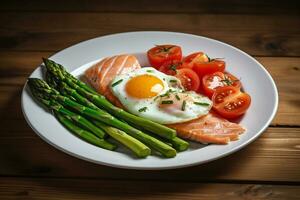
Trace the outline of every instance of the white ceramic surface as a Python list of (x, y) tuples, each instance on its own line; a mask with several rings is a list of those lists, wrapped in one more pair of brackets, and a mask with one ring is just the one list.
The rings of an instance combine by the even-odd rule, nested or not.
[[(218, 57), (225, 58), (227, 71), (231, 72), (237, 77), (241, 77), (244, 89), (252, 96), (252, 102), (250, 108), (240, 122), (248, 130), (238, 140), (227, 145), (204, 145), (192, 143), (191, 148), (187, 151), (179, 153), (175, 158), (170, 159), (166, 159), (156, 156), (150, 156), (145, 159), (137, 159), (133, 157), (128, 153), (114, 152), (102, 149), (85, 142), (72, 134), (67, 130), (48, 112), (44, 109), (33, 99), (27, 86), (25, 84), (22, 94), (22, 107), (24, 116), (28, 123), (36, 133), (48, 143), (69, 154), (88, 161), (105, 165), (123, 168), (142, 169), (166, 169), (184, 167), (204, 163), (225, 156), (238, 150), (244, 147), (258, 137), (268, 126), (276, 113), (278, 105), (278, 95), (276, 86), (272, 78), (262, 65), (253, 58), (239, 49), (218, 41), (199, 36), (189, 34), (169, 32), (130, 32), (126, 33), (114, 34), (85, 41), (65, 49), (57, 53), (50, 58), (66, 67), (71, 72), (75, 75), (79, 75), (92, 63), (104, 57), (119, 54), (129, 53), (137, 55), (139, 60), (142, 65), (147, 65), (147, 61), (145, 52), (156, 44), (176, 44), (182, 47), (184, 55), (197, 51), (205, 51), (211, 58)], [(29, 77), (42, 77), (42, 68), (38, 67)], [(127, 151), (121, 148), (119, 151)]]

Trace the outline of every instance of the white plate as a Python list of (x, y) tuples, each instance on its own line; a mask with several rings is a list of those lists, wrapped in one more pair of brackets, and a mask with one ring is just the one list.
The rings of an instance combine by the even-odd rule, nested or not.
[[(203, 163), (220, 158), (236, 151), (244, 147), (256, 138), (268, 127), (276, 112), (278, 105), (278, 95), (276, 86), (272, 78), (262, 65), (253, 58), (239, 49), (218, 41), (194, 35), (170, 32), (129, 32), (127, 33), (115, 34), (97, 38), (82, 42), (59, 52), (50, 58), (63, 65), (71, 72), (75, 75), (82, 73), (91, 63), (104, 57), (118, 54), (131, 53), (137, 55), (140, 62), (143, 65), (147, 64), (145, 52), (156, 44), (176, 44), (182, 47), (184, 55), (197, 51), (204, 51), (211, 57), (221, 57), (225, 59), (227, 65), (226, 69), (237, 77), (241, 77), (244, 89), (251, 95), (252, 101), (250, 108), (240, 122), (248, 130), (238, 140), (227, 145), (210, 145), (206, 146), (193, 143), (188, 151), (179, 153), (175, 158), (170, 159), (166, 159), (156, 156), (150, 156), (145, 159), (137, 159), (132, 157), (129, 153), (113, 152), (96, 147), (78, 138), (65, 129), (53, 116), (34, 101), (26, 85), (24, 87), (22, 94), (22, 107), (25, 118), (34, 131), (48, 143), (69, 154), (88, 161), (105, 165), (123, 168), (142, 169), (166, 169), (184, 167)], [(42, 78), (42, 70), (40, 66), (29, 76)]]

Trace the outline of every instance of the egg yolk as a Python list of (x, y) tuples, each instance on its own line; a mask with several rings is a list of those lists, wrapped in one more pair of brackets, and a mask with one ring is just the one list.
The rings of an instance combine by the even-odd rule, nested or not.
[(127, 93), (127, 94), (133, 97), (141, 99), (144, 98), (149, 98), (157, 96), (164, 88), (163, 81), (158, 78), (154, 76), (145, 74), (147, 75), (140, 75), (135, 77), (131, 79), (126, 83), (126, 87), (125, 89)]

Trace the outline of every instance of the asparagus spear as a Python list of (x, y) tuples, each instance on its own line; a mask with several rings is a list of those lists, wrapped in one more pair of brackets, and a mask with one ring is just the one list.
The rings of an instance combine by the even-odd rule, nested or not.
[(65, 68), (61, 65), (51, 60), (46, 58), (42, 58), (44, 63), (45, 63), (47, 70), (50, 65), (60, 72), (57, 72), (61, 75), (59, 76), (66, 76), (73, 81), (78, 85), (87, 91), (91, 93), (97, 94), (97, 92), (92, 88), (86, 84), (76, 78), (65, 70)]
[(164, 138), (171, 139), (176, 136), (176, 131), (172, 129), (152, 121), (144, 118), (139, 117), (127, 112), (122, 109), (117, 107), (112, 104), (103, 96), (97, 93), (89, 91), (91, 90), (87, 88), (88, 86), (68, 73), (62, 66), (58, 64), (53, 61), (43, 58), (44, 62), (48, 71), (49, 71), (58, 78), (62, 81), (65, 81), (68, 85), (74, 89), (83, 96), (87, 98), (100, 108), (104, 109), (110, 113), (132, 124), (136, 125), (141, 126), (145, 129)]
[(134, 152), (137, 157), (142, 158), (147, 157), (149, 154), (150, 156), (151, 151), (148, 147), (138, 140), (134, 138), (122, 131), (113, 127), (107, 125), (99, 121), (93, 121), (97, 126), (101, 128), (109, 135), (113, 138), (121, 143), (132, 151)]
[(150, 133), (150, 135), (162, 141), (170, 146), (171, 146), (179, 152), (187, 150), (189, 146), (189, 143), (182, 139), (178, 137), (177, 137), (170, 139), (162, 138), (156, 135)]
[(76, 118), (72, 113), (70, 117), (70, 110), (69, 112), (60, 105), (45, 99), (40, 96), (39, 91), (38, 91), (33, 88), (31, 88), (32, 93), (35, 98), (40, 102), (50, 109), (54, 111), (58, 120), (69, 129), (69, 130), (83, 139), (88, 142), (105, 149), (112, 150), (116, 149), (117, 146), (108, 142), (107, 141), (96, 136), (92, 133), (81, 128), (74, 124), (75, 123), (71, 120), (78, 120), (77, 122), (82, 125), (85, 122), (81, 120), (84, 118)]
[(88, 131), (85, 130), (77, 126), (69, 119), (62, 114), (56, 111), (55, 110), (55, 115), (58, 120), (68, 129), (72, 132), (85, 140), (90, 143), (105, 149), (111, 150), (115, 150), (117, 146), (97, 137)]
[[(169, 139), (163, 138), (157, 135), (151, 134), (153, 133), (145, 132), (148, 134), (162, 141), (170, 146), (171, 146), (179, 152), (187, 150), (189, 146), (189, 143), (186, 141), (178, 137), (177, 136), (171, 139)], [(136, 127), (138, 128), (144, 131), (142, 127)]]
[(36, 89), (31, 89), (33, 96), (51, 110), (53, 110), (57, 112), (66, 116), (67, 118), (76, 122), (86, 129), (88, 130), (100, 138), (103, 138), (107, 135), (103, 131), (89, 121), (83, 117), (77, 114), (66, 109), (60, 104), (56, 102), (51, 99), (50, 100), (46, 100)]
[(48, 71), (47, 71), (45, 75), (45, 79), (49, 86), (56, 89), (58, 88), (58, 82), (54, 76)]
[(65, 82), (61, 82), (59, 88), (60, 86), (60, 91), (64, 92), (66, 94), (65, 96), (67, 95), (72, 97), (78, 101), (79, 103), (92, 109), (99, 110), (99, 108), (94, 104), (86, 98), (81, 95), (75, 90), (68, 86)]
[(174, 137), (176, 138), (172, 138), (171, 140), (166, 140), (169, 142), (173, 145), (173, 149), (174, 148), (178, 151), (180, 152), (183, 151), (187, 150), (189, 146), (189, 143), (186, 141), (178, 137)]
[(172, 157), (176, 156), (176, 150), (172, 148), (166, 144), (155, 138), (150, 136), (135, 128), (117, 119), (108, 113), (100, 109), (96, 110), (89, 108), (78, 103), (74, 101), (67, 97), (57, 94), (57, 91), (53, 89), (44, 81), (40, 79), (33, 78), (28, 79), (28, 83), (31, 88), (34, 88), (40, 92), (43, 97), (56, 100), (65, 106), (69, 107), (86, 116), (100, 121), (124, 131), (130, 135), (160, 152), (163, 156), (168, 157)]

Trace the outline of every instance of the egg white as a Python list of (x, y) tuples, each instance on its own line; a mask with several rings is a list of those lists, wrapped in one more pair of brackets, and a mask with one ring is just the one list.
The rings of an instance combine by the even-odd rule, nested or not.
[[(119, 100), (126, 109), (128, 111), (134, 114), (151, 120), (163, 124), (170, 124), (188, 121), (199, 117), (208, 113), (212, 106), (212, 102), (206, 97), (198, 94), (194, 92), (185, 92), (180, 82), (176, 77), (167, 75), (151, 67), (145, 67), (140, 69), (133, 71), (129, 73), (117, 76), (111, 83), (110, 88), (113, 93)], [(160, 79), (163, 83), (164, 89), (156, 96), (151, 98), (147, 98), (141, 99), (132, 97), (127, 94), (125, 88), (128, 81), (132, 78), (141, 75), (145, 75), (145, 74), (154, 76)], [(196, 102), (208, 103), (204, 106), (200, 105), (197, 105), (192, 102), (187, 102), (184, 111), (180, 110), (182, 109), (172, 111), (172, 113), (168, 112), (164, 109), (160, 108), (159, 105), (161, 102), (160, 95), (165, 94), (170, 91), (173, 93), (183, 93), (190, 96)], [(144, 112), (140, 110), (144, 108)], [(118, 82), (118, 84), (113, 84)]]

